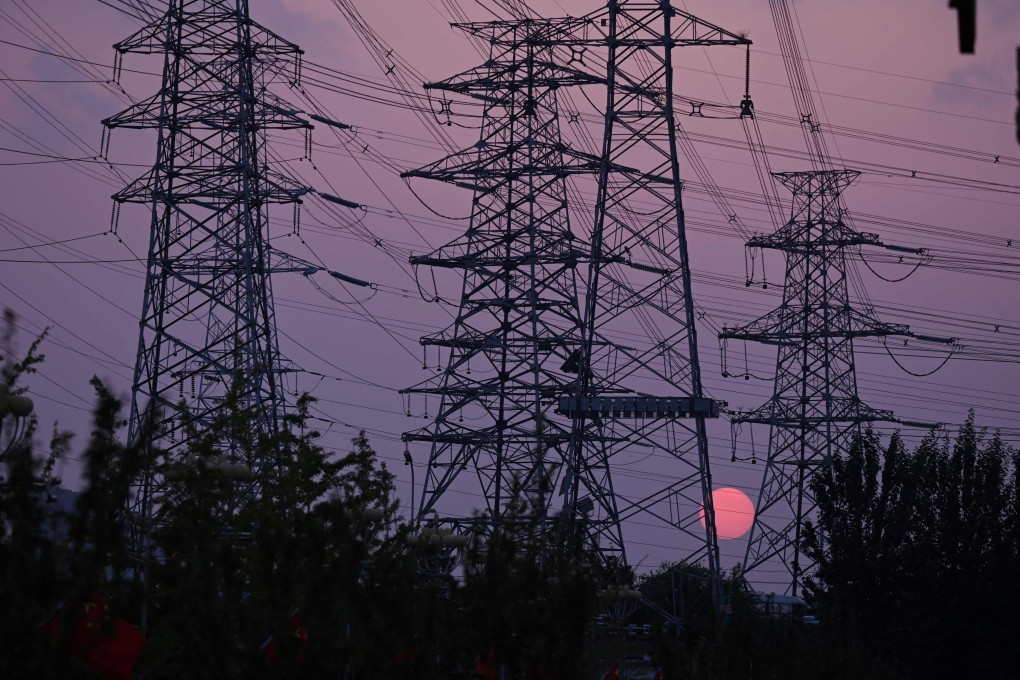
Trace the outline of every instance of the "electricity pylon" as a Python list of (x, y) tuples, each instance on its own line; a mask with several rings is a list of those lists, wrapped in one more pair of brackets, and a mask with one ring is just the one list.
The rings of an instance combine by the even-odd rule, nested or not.
[[(269, 246), (268, 211), (270, 204), (298, 204), (307, 189), (269, 166), (266, 135), (272, 130), (306, 130), (311, 126), (266, 88), (298, 79), (302, 50), (251, 20), (247, 0), (170, 0), (165, 13), (116, 46), (118, 72), (124, 53), (163, 54), (162, 86), (156, 94), (103, 121), (107, 132), (120, 127), (157, 130), (156, 162), (150, 171), (113, 196), (116, 214), (124, 202), (151, 205), (150, 235), (129, 428), (131, 438), (139, 434), (140, 421), (147, 402), (160, 408), (155, 435), (172, 462), (184, 452), (186, 418), (208, 427), (229, 391), (236, 407), (250, 414), (254, 440), (278, 433), (285, 407), (270, 274), (277, 259)], [(155, 469), (149, 472), (133, 502), (132, 516), (139, 520), (141, 541), (165, 481)], [(241, 460), (255, 467), (259, 461)]]
[[(563, 498), (560, 520), (573, 533), (584, 532), (608, 565), (627, 565), (619, 527), (628, 519), (643, 518), (680, 532), (675, 548), (678, 561), (692, 566), (706, 561), (713, 595), (718, 596), (719, 568), (705, 421), (718, 415), (720, 404), (704, 395), (700, 373), (673, 104), (673, 48), (688, 45), (748, 45), (749, 40), (663, 3), (631, 1), (612, 2), (605, 8), (585, 17), (489, 23), (490, 43), (502, 50), (550, 48), (555, 62), (593, 75), (606, 91), (601, 155), (593, 167), (583, 169), (597, 178), (597, 199), (590, 228), (577, 340), (556, 345), (570, 351), (561, 368), (577, 375), (570, 383), (558, 376), (545, 395), (534, 393), (546, 404), (559, 393), (555, 411), (571, 421), (559, 431), (570, 439), (555, 442), (566, 455), (558, 489)], [(621, 493), (612, 480), (613, 456), (636, 448), (666, 456), (672, 463), (661, 471), (667, 483), (651, 492)], [(481, 288), (465, 283), (466, 317), (477, 316), (477, 309), (511, 307), (503, 295), (489, 300), (468, 298)], [(458, 253), (432, 259), (435, 264), (480, 260)], [(506, 157), (480, 143), (478, 158)], [(605, 59), (605, 70), (595, 71), (586, 53)], [(500, 177), (486, 169), (474, 172), (503, 187)], [(439, 465), (467, 465), (472, 459), (458, 456)], [(466, 401), (485, 393), (473, 387), (462, 391)], [(589, 87), (594, 83), (572, 76), (571, 86)], [(450, 445), (433, 434), (434, 451)], [(520, 31), (523, 24), (530, 32), (523, 46)], [(449, 419), (449, 411), (442, 405), (437, 418)]]
[[(590, 258), (590, 248), (571, 229), (566, 176), (596, 171), (599, 159), (569, 149), (561, 140), (557, 90), (565, 85), (597, 82), (593, 77), (552, 62), (552, 48), (533, 44), (542, 23), (524, 21), (458, 26), (490, 44), (489, 59), (483, 66), (426, 87), (431, 90), (464, 94), (481, 103), (483, 110), (479, 143), (403, 176), (437, 180), (473, 190), (470, 222), (464, 235), (426, 255), (411, 258), (412, 265), (451, 269), (461, 273), (462, 291), (455, 319), (449, 328), (421, 340), (426, 356), (432, 347), (438, 352), (438, 374), (405, 391), (410, 407), (433, 409), (434, 419), (424, 429), (404, 434), (404, 441), (427, 443), (429, 454), (417, 521), (434, 513), (446, 527), (485, 532), (514, 523), (527, 495), (531, 519), (547, 522), (552, 498), (550, 479), (558, 476), (571, 438), (571, 421), (553, 414), (561, 396), (576, 393), (577, 356), (582, 345), (583, 320), (578, 295), (580, 269)], [(612, 550), (623, 550), (618, 523), (606, 532), (612, 536)], [(476, 496), (467, 502), (454, 496), (459, 491)], [(478, 504), (485, 504), (480, 516), (471, 513)]]
[(849, 224), (840, 194), (860, 173), (844, 169), (773, 174), (793, 195), (790, 219), (772, 235), (750, 238), (747, 247), (779, 250), (787, 259), (782, 303), (778, 308), (743, 327), (725, 329), (719, 336), (724, 345), (729, 339), (760, 342), (778, 348), (773, 397), (758, 409), (734, 414), (732, 424), (764, 424), (771, 428), (767, 460), (745, 559), (744, 574), (777, 559), (789, 573), (788, 593), (797, 594), (813, 567), (800, 550), (804, 522), (812, 516), (817, 505), (811, 486), (812, 478), (830, 468), (834, 458), (847, 452), (867, 423), (898, 421), (891, 411), (873, 409), (859, 399), (855, 370), (854, 339), (866, 337), (909, 336), (942, 343), (945, 339), (917, 336), (905, 325), (882, 323), (869, 312), (852, 307), (848, 285), (848, 251), (864, 246), (879, 246), (923, 256), (923, 250), (885, 246), (876, 234), (858, 232)]
[(163, 83), (158, 93), (103, 121), (106, 128), (148, 128), (157, 130), (156, 162), (151, 170), (112, 197), (117, 204), (139, 203), (151, 206), (151, 228), (137, 358), (134, 372), (131, 427), (135, 428), (145, 401), (154, 401), (165, 411), (158, 432), (171, 450), (182, 444), (182, 408), (199, 424), (213, 413), (233, 384), (239, 407), (250, 410), (260, 436), (278, 432), (284, 403), (271, 281), (273, 266), (268, 230), (268, 209), (271, 204), (299, 203), (308, 189), (270, 167), (265, 140), (270, 130), (308, 129), (310, 125), (266, 89), (276, 82), (292, 82), (297, 76), (302, 50), (249, 19), (247, 0), (171, 0), (164, 14), (115, 47), (119, 60), (125, 53), (164, 54)]
[[(592, 438), (579, 437), (567, 469), (574, 475), (565, 486), (567, 518), (584, 521), (577, 510), (584, 495), (606, 505), (612, 497), (621, 521), (634, 519), (668, 530), (674, 559), (685, 567), (705, 567), (708, 575), (706, 592), (717, 605), (720, 597), (720, 570), (706, 426), (706, 421), (719, 415), (720, 403), (706, 396), (702, 386), (682, 190), (674, 105), (674, 48), (686, 46), (750, 45), (747, 39), (662, 2), (623, 0), (581, 19), (565, 22), (556, 41), (573, 52), (589, 49), (605, 57), (607, 90), (597, 194), (592, 232), (592, 261), (585, 294), (585, 344), (578, 359), (581, 367), (578, 396), (561, 404), (561, 411), (581, 420), (574, 432), (584, 433), (584, 426), (600, 428), (606, 452), (592, 450), (587, 444)], [(652, 491), (626, 492), (599, 484), (598, 465), (612, 469), (611, 457), (642, 450), (666, 457), (660, 475), (666, 483), (652, 484)]]

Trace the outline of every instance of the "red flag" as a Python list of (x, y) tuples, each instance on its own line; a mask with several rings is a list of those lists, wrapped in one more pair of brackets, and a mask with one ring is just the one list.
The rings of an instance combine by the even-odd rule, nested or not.
[(264, 654), (269, 665), (275, 665), (279, 660), (279, 656), (277, 646), (274, 638), (271, 634), (262, 644), (259, 649), (260, 653)]
[[(95, 593), (91, 602), (82, 603), (80, 615), (71, 634), (71, 654), (77, 658), (82, 658), (86, 655), (88, 650), (98, 642), (100, 635), (100, 625), (106, 614), (107, 606), (105, 599), (101, 594)], [(60, 605), (57, 611), (47, 623), (47, 630), (53, 640), (60, 642), (65, 638), (64, 626), (71, 612), (69, 605), (65, 602)]]
[(113, 630), (112, 634), (102, 639), (89, 653), (86, 662), (100, 673), (114, 680), (127, 680), (135, 666), (141, 654), (144, 643), (144, 637), (139, 630), (123, 619), (119, 618), (113, 621)]
[(298, 661), (304, 661), (306, 648), (308, 643), (308, 636), (307, 629), (302, 625), (298, 610), (295, 610), (289, 618), (289, 623), (292, 628), (292, 634), (295, 639), (296, 657)]
[[(108, 620), (108, 606), (102, 594), (95, 593), (91, 602), (82, 603), (81, 613), (70, 636), (70, 654), (81, 660), (103, 675), (114, 680), (127, 680), (139, 658), (144, 644), (144, 636), (133, 626), (122, 618), (112, 620), (112, 632), (104, 631), (104, 625)], [(65, 636), (63, 624), (67, 621), (70, 611), (69, 606), (65, 603), (47, 623), (47, 630), (54, 640), (60, 642)]]
[[(302, 625), (298, 610), (294, 610), (288, 620), (291, 630), (291, 634), (295, 639), (294, 647), (296, 660), (300, 662), (304, 660), (305, 651), (307, 647), (308, 639), (307, 629)], [(279, 651), (274, 636), (270, 635), (260, 646), (259, 651), (265, 656), (267, 661), (270, 665), (274, 665), (279, 662)]]
[(495, 649), (489, 648), (486, 653), (485, 657), (480, 657), (476, 660), (472, 669), (473, 674), (487, 680), (498, 680), (499, 674), (498, 668), (495, 662)]

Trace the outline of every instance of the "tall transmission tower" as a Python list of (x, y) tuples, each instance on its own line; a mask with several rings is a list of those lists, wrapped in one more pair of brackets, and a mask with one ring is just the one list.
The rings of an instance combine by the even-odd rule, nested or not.
[[(270, 166), (266, 139), (270, 131), (307, 129), (311, 126), (267, 89), (277, 83), (291, 83), (299, 78), (302, 50), (251, 20), (247, 0), (169, 0), (166, 12), (116, 46), (115, 77), (119, 77), (123, 54), (163, 54), (164, 61), (160, 91), (103, 122), (106, 133), (120, 127), (157, 130), (156, 162), (150, 171), (113, 196), (115, 220), (123, 203), (140, 203), (151, 207), (150, 235), (138, 350), (133, 379), (130, 436), (136, 436), (147, 401), (161, 409), (156, 434), (171, 460), (181, 454), (185, 440), (185, 418), (208, 427), (229, 391), (237, 406), (251, 415), (254, 439), (278, 433), (286, 403), (281, 379), (284, 368), (277, 342), (271, 272), (287, 263), (270, 249), (268, 212), (270, 204), (298, 204), (307, 189)], [(153, 471), (145, 478), (132, 510), (144, 529), (158, 500), (164, 479)]]
[[(682, 46), (749, 45), (751, 41), (660, 1), (613, 0), (604, 9), (579, 19), (565, 20), (556, 42), (573, 53), (590, 49), (605, 60), (607, 86), (596, 203), (591, 237), (592, 261), (585, 293), (585, 344), (581, 350), (578, 395), (561, 401), (561, 411), (579, 420), (574, 433), (583, 434), (590, 427), (592, 436), (580, 436), (571, 448), (564, 506), (567, 520), (582, 521), (577, 511), (584, 493), (607, 505), (611, 497), (621, 521), (635, 519), (667, 530), (674, 560), (686, 567), (707, 566), (710, 600), (718, 605), (720, 571), (705, 420), (719, 416), (720, 404), (703, 393), (678, 150), (673, 63), (673, 49)], [(670, 460), (661, 467), (665, 485), (653, 485), (653, 491), (600, 486), (597, 466), (613, 467), (609, 458), (643, 450)], [(604, 453), (588, 446), (597, 436), (606, 448)]]
[[(596, 171), (598, 158), (573, 151), (562, 143), (556, 91), (565, 85), (596, 82), (594, 77), (552, 62), (553, 48), (534, 45), (536, 35), (546, 28), (540, 21), (458, 25), (489, 44), (489, 58), (483, 66), (426, 87), (433, 91), (464, 94), (483, 104), (480, 138), (477, 144), (403, 176), (438, 180), (473, 190), (471, 217), (465, 234), (428, 255), (410, 259), (413, 265), (450, 269), (461, 273), (462, 291), (453, 325), (421, 340), (427, 358), (430, 349), (438, 350), (438, 374), (405, 391), (410, 403), (433, 409), (434, 419), (426, 428), (403, 435), (406, 442), (426, 442), (429, 456), (417, 520), (436, 512), (440, 522), (463, 530), (480, 525), (484, 532), (516, 520), (522, 495), (530, 496), (534, 516), (547, 521), (552, 500), (548, 479), (558, 477), (571, 437), (571, 422), (552, 413), (561, 396), (576, 393), (577, 359), (582, 343), (583, 320), (578, 296), (580, 268), (590, 257), (590, 247), (575, 235), (570, 222), (566, 176)], [(605, 530), (614, 551), (623, 552), (618, 522)], [(457, 501), (457, 491), (479, 497), (469, 502)], [(484, 514), (473, 517), (471, 507), (484, 502)]]
[[(563, 502), (560, 522), (573, 532), (584, 531), (607, 565), (627, 565), (620, 527), (624, 521), (641, 517), (684, 535), (673, 543), (679, 561), (691, 566), (706, 561), (714, 596), (718, 593), (718, 557), (705, 420), (719, 415), (719, 403), (705, 396), (701, 384), (675, 125), (672, 49), (684, 45), (747, 45), (749, 41), (661, 2), (623, 1), (584, 17), (486, 23), (492, 48), (505, 56), (540, 49), (544, 59), (592, 74), (594, 81), (570, 72), (566, 84), (585, 88), (599, 82), (607, 95), (600, 157), (570, 173), (549, 165), (509, 166), (511, 176), (592, 173), (598, 189), (578, 303), (571, 302), (570, 341), (553, 344), (561, 371), (542, 390), (529, 385), (530, 408), (522, 410), (520, 437), (534, 443), (533, 416), (551, 409), (570, 421), (557, 427), (555, 447), (565, 464), (557, 486)], [(451, 478), (470, 465), (485, 475), (463, 438), (444, 438), (450, 414), (447, 404), (469, 403), (505, 385), (495, 381), (482, 388), (464, 385), (460, 376), (435, 390), (442, 398), (436, 425), (410, 437), (433, 441), (431, 464), (446, 470), (427, 483), (421, 510), (426, 512)], [(662, 488), (623, 491), (612, 479), (613, 457), (626, 452), (649, 454), (671, 459)], [(496, 303), (471, 282), (474, 270), (465, 279), (465, 295), (460, 318), (478, 318), (480, 310), (519, 308), (501, 293)], [(489, 156), (505, 159), (509, 154), (485, 141), (476, 153), (486, 166), (472, 171), (502, 188), (509, 184), (490, 170)], [(477, 353), (452, 340), (456, 333), (440, 337), (454, 349), (448, 368), (464, 365), (463, 355)], [(457, 251), (430, 259), (428, 264), (482, 263)], [(507, 454), (492, 435), (484, 438), (498, 471)], [(503, 83), (510, 91), (534, 92), (548, 77), (529, 76), (530, 85)], [(500, 328), (474, 342), (504, 343)], [(502, 201), (497, 213), (510, 224), (505, 206), (516, 203)], [(494, 194), (489, 185), (481, 186), (481, 197)], [(485, 95), (497, 102), (505, 93)], [(438, 168), (429, 168), (426, 175), (436, 177)], [(485, 495), (491, 513), (494, 496)], [(590, 65), (601, 58), (603, 69)], [(567, 381), (561, 373), (577, 374)]]
[(907, 326), (880, 322), (871, 312), (858, 310), (851, 305), (848, 282), (849, 250), (872, 245), (923, 256), (922, 250), (885, 246), (876, 234), (858, 232), (849, 223), (840, 195), (860, 174), (851, 170), (827, 170), (773, 174), (793, 195), (789, 220), (772, 235), (751, 237), (746, 246), (781, 251), (786, 259), (786, 275), (781, 306), (743, 327), (725, 329), (719, 336), (724, 344), (731, 339), (764, 343), (778, 348), (773, 397), (756, 410), (735, 413), (731, 423), (764, 424), (771, 428), (766, 466), (746, 555), (745, 574), (777, 558), (790, 574), (789, 591), (796, 595), (813, 566), (800, 551), (803, 523), (813, 515), (817, 505), (811, 486), (812, 477), (829, 469), (835, 457), (845, 454), (866, 423), (899, 422), (891, 411), (873, 409), (859, 399), (854, 354), (854, 339), (868, 337), (908, 336), (936, 342), (945, 340), (912, 334)]

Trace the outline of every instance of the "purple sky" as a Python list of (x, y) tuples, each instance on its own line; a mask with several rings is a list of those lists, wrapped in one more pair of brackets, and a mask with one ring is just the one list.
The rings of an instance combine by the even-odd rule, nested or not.
[[(868, 294), (885, 321), (907, 323), (918, 332), (961, 337), (966, 349), (930, 378), (914, 378), (899, 370), (876, 342), (859, 344), (859, 393), (870, 406), (895, 409), (901, 417), (957, 424), (973, 406), (980, 424), (1003, 428), (1008, 440), (1020, 442), (1020, 302), (1020, 159), (1016, 141), (1016, 43), (1020, 36), (1020, 4), (980, 1), (976, 56), (957, 53), (955, 13), (936, 0), (801, 2), (795, 6), (820, 105), (829, 124), (852, 130), (830, 139), (830, 149), (850, 167), (868, 166), (845, 197), (860, 230), (877, 232), (889, 243), (931, 248), (935, 260), (903, 283), (887, 284), (860, 266)], [(109, 154), (123, 178), (104, 165), (55, 163), (23, 151), (79, 158), (95, 156), (101, 133), (100, 119), (126, 108), (127, 98), (100, 84), (86, 79), (62, 60), (7, 42), (109, 65), (114, 42), (135, 31), (139, 22), (94, 0), (6, 0), (0, 11), (0, 202), (0, 303), (20, 315), (22, 348), (42, 327), (51, 327), (46, 363), (29, 383), (45, 433), (54, 422), (85, 434), (91, 399), (88, 378), (97, 374), (126, 396), (134, 360), (142, 282), (148, 223), (144, 208), (125, 208), (117, 237), (108, 234), (112, 194), (153, 161), (155, 141), (147, 132), (116, 130)], [(397, 390), (423, 378), (418, 337), (448, 324), (448, 311), (419, 299), (405, 259), (450, 240), (464, 225), (432, 215), (373, 152), (408, 170), (444, 155), (421, 122), (405, 109), (364, 100), (369, 94), (398, 102), (396, 95), (323, 76), (322, 81), (357, 94), (331, 92), (305, 83), (335, 118), (355, 126), (355, 133), (337, 138), (319, 126), (311, 167), (292, 138), (275, 147), (308, 184), (371, 207), (343, 224), (310, 207), (303, 218), (303, 243), (280, 225), (273, 234), (275, 247), (382, 286), (374, 296), (321, 279), (332, 300), (297, 274), (275, 279), (281, 349), (297, 365), (318, 375), (301, 376), (296, 387), (318, 395), (325, 445), (343, 449), (358, 428), (366, 428), (380, 453), (398, 475), (402, 501), (410, 494), (399, 434), (426, 421), (405, 416)], [(772, 352), (748, 345), (748, 369), (765, 380), (721, 379), (716, 329), (749, 321), (778, 303), (778, 286), (744, 288), (744, 247), (709, 198), (692, 185), (686, 196), (697, 303), (708, 313), (700, 332), (703, 371), (708, 389), (737, 408), (754, 408), (771, 394)], [(354, 2), (380, 37), (428, 78), (439, 80), (483, 61), (461, 34), (451, 29), (440, 0)], [(252, 2), (253, 18), (304, 48), (307, 60), (384, 87), (387, 80), (330, 0)], [(753, 41), (751, 90), (758, 112), (796, 118), (766, 1), (678, 1), (678, 6), (731, 30), (746, 30)], [(677, 55), (679, 92), (697, 99), (736, 103), (743, 93), (743, 54), (740, 50), (687, 48)], [(734, 140), (737, 148), (694, 142), (714, 181), (726, 190), (762, 195), (738, 121), (684, 118), (681, 123), (698, 141), (709, 135)], [(715, 483), (756, 494), (761, 466), (730, 462), (728, 423), (718, 422), (710, 430)], [(123, 83), (127, 95), (138, 99), (157, 90), (161, 58), (128, 55)], [(417, 181), (413, 187), (435, 210), (454, 217), (468, 214), (469, 194)], [(805, 144), (797, 126), (761, 117), (765, 144), (801, 152)], [(751, 229), (772, 230), (762, 206), (735, 193), (729, 201)], [(574, 0), (532, 1), (534, 10), (552, 15), (591, 12), (597, 3)], [(939, 365), (939, 353), (901, 358), (905, 366), (921, 374)], [(631, 561), (662, 556), (654, 537), (631, 548)], [(743, 541), (722, 541), (724, 567), (743, 558)], [(771, 156), (774, 171), (808, 169), (805, 159)], [(476, 129), (446, 128), (458, 147), (475, 143)], [(766, 259), (769, 281), (781, 280), (783, 262), (774, 253)], [(635, 454), (629, 472), (654, 474), (654, 463)], [(901, 265), (881, 263), (874, 268), (891, 279), (907, 272)], [(472, 2), (460, 2), (473, 20), (492, 18)], [(744, 362), (741, 346), (731, 344), (730, 366)], [(452, 279), (439, 277), (440, 293), (456, 291)], [(64, 246), (23, 247), (78, 237)], [(90, 67), (95, 77), (107, 77), (109, 66)], [(74, 480), (77, 466), (69, 460), (63, 474)], [(759, 456), (768, 435), (755, 433)], [(387, 244), (381, 249), (368, 242), (369, 233)], [(745, 433), (739, 454), (751, 452)], [(272, 214), (288, 221), (289, 207)]]

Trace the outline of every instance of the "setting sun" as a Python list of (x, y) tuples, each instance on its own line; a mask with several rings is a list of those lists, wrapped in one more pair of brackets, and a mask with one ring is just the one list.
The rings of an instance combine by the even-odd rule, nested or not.
[[(743, 492), (734, 488), (726, 487), (713, 490), (713, 502), (715, 510), (718, 539), (734, 539), (739, 538), (746, 534), (752, 525), (754, 514), (754, 507), (749, 497)], [(703, 508), (700, 513), (701, 525), (705, 526)]]

